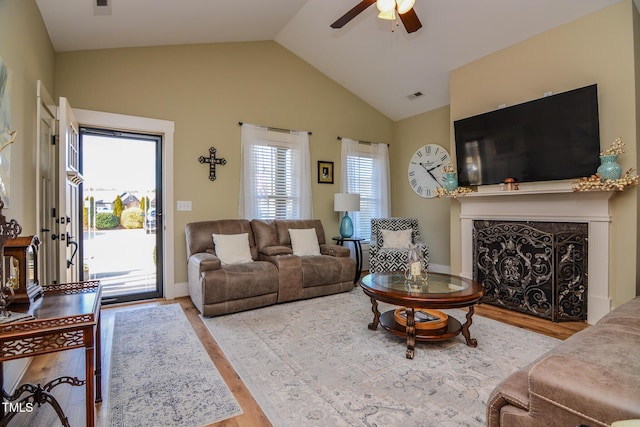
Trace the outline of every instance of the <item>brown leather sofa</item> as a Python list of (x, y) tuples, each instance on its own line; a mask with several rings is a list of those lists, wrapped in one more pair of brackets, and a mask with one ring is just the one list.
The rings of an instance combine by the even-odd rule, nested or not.
[[(253, 230), (260, 259), (270, 261), (277, 266), (279, 273), (279, 279), (278, 302), (283, 302), (337, 293), (352, 289), (354, 285), (353, 281), (355, 274), (355, 260), (351, 258), (349, 249), (333, 244), (327, 244), (323, 227), (320, 220), (278, 220), (272, 221), (252, 220), (251, 225)], [(315, 229), (321, 255), (294, 257), (289, 233), (289, 228), (300, 229)]]
[(525, 368), (512, 374), (494, 389), (488, 402), (487, 422), (489, 427), (566, 426), (608, 426), (615, 421), (640, 418), (640, 324), (640, 297), (636, 297), (609, 313), (594, 325), (575, 334)]
[[(349, 249), (326, 243), (323, 226), (319, 220), (284, 220), (268, 221), (236, 219), (192, 222), (186, 225), (186, 235), (188, 266), (188, 280), (190, 296), (194, 304), (204, 317), (208, 317), (242, 311), (288, 301), (338, 293), (352, 289), (355, 272), (355, 261), (351, 258)], [(248, 233), (252, 262), (223, 265), (215, 250), (212, 234), (237, 234)], [(321, 255), (299, 256), (293, 255), (288, 229), (315, 229)]]

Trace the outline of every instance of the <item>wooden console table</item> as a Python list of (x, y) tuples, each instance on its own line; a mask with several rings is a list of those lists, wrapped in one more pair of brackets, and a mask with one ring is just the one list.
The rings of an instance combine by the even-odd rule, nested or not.
[(86, 386), (86, 425), (91, 427), (95, 425), (95, 402), (101, 402), (101, 360), (100, 327), (101, 289), (99, 281), (90, 281), (44, 286), (44, 295), (29, 306), (10, 306), (11, 310), (28, 312), (36, 319), (0, 324), (0, 385), (5, 381), (1, 364), (5, 361), (78, 348), (85, 348), (85, 359), (86, 377), (83, 381), (75, 377), (61, 376), (43, 385), (22, 384), (9, 396), (2, 387), (2, 405), (0, 405), (0, 426), (6, 426), (19, 411), (6, 409), (19, 408), (27, 404), (38, 406), (47, 403), (53, 407), (64, 426), (69, 426), (68, 420), (59, 404), (50, 392), (55, 387), (61, 384), (69, 384), (73, 386)]

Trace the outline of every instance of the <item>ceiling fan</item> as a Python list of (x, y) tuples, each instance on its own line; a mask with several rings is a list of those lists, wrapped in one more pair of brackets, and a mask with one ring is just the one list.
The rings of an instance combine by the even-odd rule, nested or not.
[(422, 25), (413, 8), (415, 0), (363, 0), (333, 23), (331, 27), (335, 29), (342, 27), (374, 3), (375, 3), (379, 11), (378, 17), (382, 19), (392, 20), (396, 20), (396, 12), (408, 33), (416, 32)]

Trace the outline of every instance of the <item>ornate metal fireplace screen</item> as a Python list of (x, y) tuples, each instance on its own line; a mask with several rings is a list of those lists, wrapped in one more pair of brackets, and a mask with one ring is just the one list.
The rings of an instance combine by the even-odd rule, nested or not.
[(549, 319), (555, 322), (587, 320), (587, 254), (588, 224), (577, 223), (520, 222), (476, 220), (474, 224), (473, 235), (474, 265), (473, 278), (482, 283), (486, 290), (486, 295), (483, 302), (519, 311)]

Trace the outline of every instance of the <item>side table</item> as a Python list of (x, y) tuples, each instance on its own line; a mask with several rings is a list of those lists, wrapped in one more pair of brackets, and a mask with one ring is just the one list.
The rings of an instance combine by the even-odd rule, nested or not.
[(354, 283), (358, 283), (361, 275), (362, 265), (362, 251), (361, 242), (366, 239), (351, 237), (353, 238), (336, 237), (331, 238), (340, 246), (344, 246), (344, 242), (353, 242), (355, 251), (356, 263), (356, 271), (354, 281)]
[[(69, 426), (69, 422), (58, 402), (51, 393), (52, 389), (61, 384), (68, 384), (72, 386), (85, 386), (86, 427), (95, 426), (95, 403), (102, 401), (101, 386), (101, 354), (100, 331), (101, 288), (99, 280), (43, 286), (44, 295), (23, 310), (33, 316), (33, 320), (19, 321), (0, 325), (0, 385), (3, 380), (2, 362), (10, 360), (78, 348), (85, 348), (85, 380), (74, 377), (61, 376), (43, 385), (22, 384), (9, 396), (2, 387), (2, 406), (0, 410), (0, 425), (6, 426), (27, 402), (34, 405), (51, 404), (63, 426)], [(18, 306), (10, 308), (19, 310)]]

